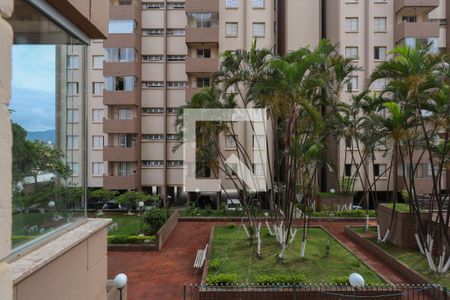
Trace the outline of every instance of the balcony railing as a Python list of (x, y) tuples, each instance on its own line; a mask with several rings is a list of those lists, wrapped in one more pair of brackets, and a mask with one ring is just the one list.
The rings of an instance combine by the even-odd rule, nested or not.
[(135, 118), (133, 119), (128, 120), (108, 119), (104, 119), (103, 124), (103, 131), (106, 133), (138, 133), (140, 128), (139, 118)]
[(219, 0), (207, 0), (209, 1), (201, 0), (186, 0), (185, 3), (185, 10), (187, 13), (196, 12), (218, 12), (219, 8)]
[(397, 43), (406, 38), (415, 38), (424, 39), (428, 38), (439, 37), (439, 22), (402, 22), (395, 26), (394, 34), (395, 42)]
[(219, 65), (219, 59), (217, 58), (195, 58), (187, 57), (186, 62), (186, 73), (213, 73), (217, 71), (218, 71)]
[(186, 27), (186, 43), (218, 43), (219, 40), (218, 27), (200, 28), (194, 28)]
[(103, 104), (106, 105), (138, 105), (139, 101), (138, 97), (138, 93), (135, 90), (131, 91), (110, 91), (104, 90), (103, 93)]
[(123, 176), (111, 175), (105, 175), (103, 178), (103, 187), (107, 189), (124, 190), (132, 189), (136, 189), (139, 188), (139, 177), (136, 175)]
[(430, 11), (434, 9), (439, 6), (439, 0), (395, 0), (395, 9), (396, 13), (397, 13), (404, 9), (411, 8), (415, 9), (420, 8), (421, 10), (422, 8), (425, 13)]
[(111, 162), (118, 161), (116, 162), (125, 161), (137, 161), (139, 160), (137, 147), (124, 147), (110, 146), (106, 146), (103, 150), (103, 160), (106, 161), (113, 161)]

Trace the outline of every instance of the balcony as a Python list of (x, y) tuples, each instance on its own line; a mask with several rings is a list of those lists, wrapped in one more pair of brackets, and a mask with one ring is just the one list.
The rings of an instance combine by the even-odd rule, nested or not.
[(139, 49), (140, 47), (139, 48), (140, 43), (138, 35), (135, 33), (131, 33), (133, 34), (110, 34), (106, 40), (104, 40), (103, 45), (104, 48), (132, 48)]
[(139, 160), (139, 156), (137, 147), (127, 147), (129, 148), (122, 147), (118, 147), (106, 146), (103, 150), (103, 160), (106, 161), (120, 162), (123, 161), (137, 161)]
[(123, 176), (110, 176), (105, 175), (103, 178), (103, 187), (106, 189), (123, 190), (134, 189), (138, 189), (139, 187), (139, 178), (137, 175)]
[(139, 6), (136, 0), (132, 0), (134, 1), (118, 1), (116, 5), (115, 3), (109, 6), (109, 19), (136, 19), (140, 18), (140, 13)]
[(216, 43), (216, 45), (219, 41), (218, 27), (202, 28), (193, 28), (187, 27), (186, 30), (186, 43)]
[(104, 90), (103, 95), (103, 104), (106, 105), (138, 105), (139, 101), (138, 94), (135, 90), (131, 91), (110, 91)]
[(219, 10), (219, 0), (207, 0), (209, 1), (201, 0), (186, 0), (185, 3), (185, 10), (187, 13), (194, 12), (218, 12)]
[(201, 88), (194, 87), (190, 87), (185, 89), (186, 93), (185, 100), (186, 102), (190, 102), (193, 95), (201, 90), (199, 89)]
[(422, 9), (424, 13), (427, 13), (439, 6), (439, 0), (395, 0), (395, 12), (397, 13), (403, 10), (404, 9)]
[(133, 118), (135, 119), (128, 120), (106, 119), (104, 119), (103, 125), (103, 129), (104, 133), (139, 133), (140, 129), (140, 123), (138, 118)]
[(415, 38), (424, 39), (428, 38), (439, 37), (439, 31), (440, 27), (438, 22), (402, 22), (402, 23), (395, 25), (394, 36), (395, 44), (406, 38)]
[(137, 62), (106, 62), (105, 60), (103, 68), (103, 72), (104, 76), (126, 76), (133, 75), (137, 77), (139, 77), (140, 76), (139, 65)]
[(218, 71), (219, 65), (219, 59), (217, 58), (195, 58), (187, 57), (185, 66), (186, 70), (186, 73), (213, 73), (217, 71)]

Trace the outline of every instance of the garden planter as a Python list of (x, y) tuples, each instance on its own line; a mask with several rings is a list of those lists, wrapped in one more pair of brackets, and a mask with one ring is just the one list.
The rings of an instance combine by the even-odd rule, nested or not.
[[(414, 234), (416, 233), (415, 224), (412, 216), (410, 212), (402, 212), (397, 210), (394, 218), (392, 227), (387, 240), (396, 246), (403, 248), (410, 248), (414, 249), (418, 248)], [(379, 204), (377, 208), (377, 218), (378, 224), (380, 228), (381, 236), (383, 237), (389, 227), (393, 210), (387, 206), (383, 204)], [(422, 219), (426, 219), (426, 213), (423, 213)]]

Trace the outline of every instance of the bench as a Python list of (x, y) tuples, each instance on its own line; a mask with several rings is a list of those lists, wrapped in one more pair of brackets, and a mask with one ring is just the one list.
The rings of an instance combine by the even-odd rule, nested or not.
[(199, 249), (197, 252), (196, 259), (195, 257), (194, 267), (196, 271), (202, 267), (206, 259), (207, 250), (208, 248), (208, 244), (205, 245), (207, 246), (203, 249)]

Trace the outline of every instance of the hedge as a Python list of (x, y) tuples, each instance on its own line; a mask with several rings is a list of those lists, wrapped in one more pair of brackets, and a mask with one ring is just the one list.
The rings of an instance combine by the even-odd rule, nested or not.
[(154, 241), (155, 240), (155, 236), (142, 236), (114, 235), (108, 235), (108, 243), (111, 244), (141, 244), (150, 243)]

